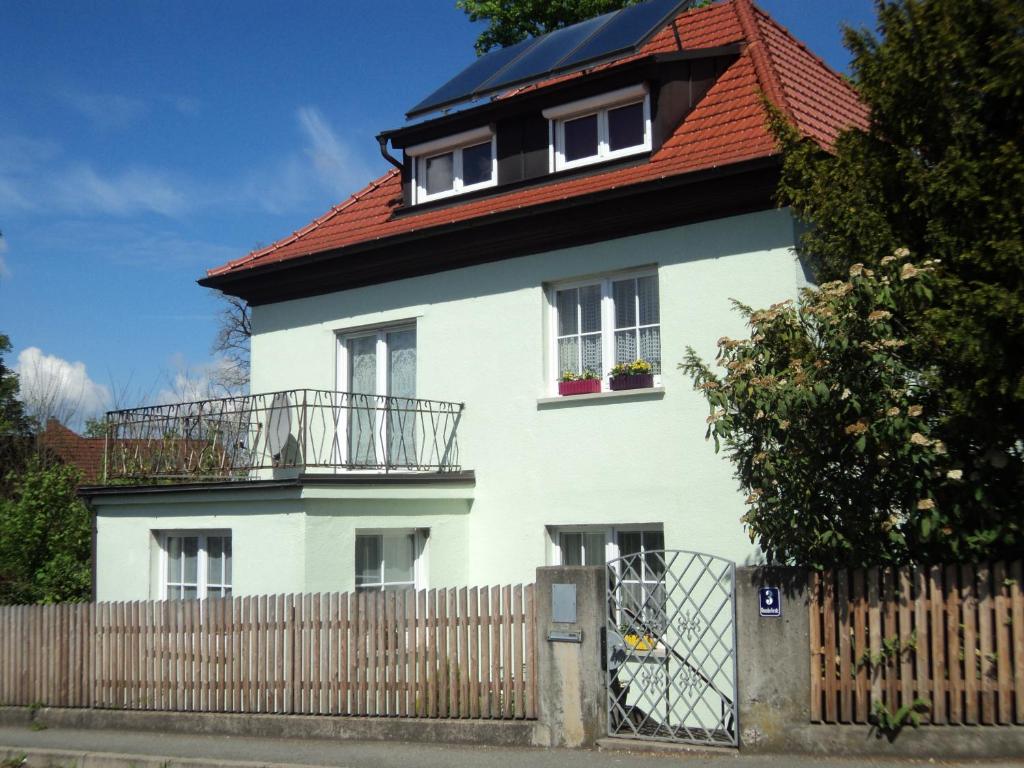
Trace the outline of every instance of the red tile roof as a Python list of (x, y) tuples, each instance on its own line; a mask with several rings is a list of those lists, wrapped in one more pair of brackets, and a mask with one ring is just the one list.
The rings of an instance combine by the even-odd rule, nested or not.
[(84, 437), (74, 432), (52, 417), (47, 422), (45, 429), (39, 434), (39, 445), (62, 462), (74, 466), (81, 471), (81, 483), (92, 483), (102, 479), (103, 473), (105, 442), (104, 438), (94, 438)]
[[(749, 0), (727, 0), (721, 3), (684, 12), (651, 38), (639, 53), (604, 66), (615, 67), (635, 58), (678, 50), (677, 33), (684, 49), (710, 48), (735, 43), (745, 43), (741, 55), (721, 76), (646, 164), (628, 167), (467, 201), (463, 204), (394, 217), (402, 194), (399, 173), (395, 168), (294, 234), (208, 272), (209, 277), (220, 276), (295, 258), (498, 213), (773, 155), (778, 151), (767, 129), (762, 94), (789, 116), (801, 132), (827, 148), (845, 127), (867, 127), (868, 113), (849, 83)], [(550, 82), (528, 87), (542, 88)]]

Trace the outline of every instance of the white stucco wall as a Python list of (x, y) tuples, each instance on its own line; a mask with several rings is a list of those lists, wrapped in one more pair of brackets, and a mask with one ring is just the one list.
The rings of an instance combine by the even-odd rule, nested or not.
[[(223, 527), (226, 514), (235, 537), (236, 589), (241, 592), (350, 589), (355, 530), (377, 528), (429, 528), (428, 586), (528, 581), (549, 556), (547, 525), (662, 523), (668, 548), (698, 549), (747, 563), (755, 553), (738, 520), (745, 510), (728, 462), (705, 441), (707, 406), (676, 367), (688, 344), (706, 358), (713, 358), (719, 336), (744, 333), (743, 321), (731, 308), (730, 297), (758, 307), (794, 297), (806, 281), (793, 251), (794, 227), (788, 211), (767, 211), (257, 308), (253, 310), (252, 392), (305, 388), (336, 389), (337, 334), (380, 323), (415, 320), (417, 332), (417, 397), (466, 403), (459, 431), (461, 464), (477, 473), (471, 501), (331, 499), (331, 490), (318, 489), (315, 500), (301, 499), (302, 515), (290, 516), (283, 507), (261, 504), (258, 513), (199, 505), (186, 518), (154, 517), (146, 506), (100, 515), (100, 599), (122, 594), (111, 585), (137, 569), (148, 530), (192, 526)], [(546, 285), (561, 280), (657, 264), (661, 310), (663, 396), (541, 403), (550, 397)], [(125, 564), (111, 566), (105, 545), (115, 537), (124, 543)], [(281, 548), (299, 553), (288, 563), (278, 553)]]
[(95, 499), (92, 506), (97, 510), (97, 545), (96, 589), (98, 600), (133, 600), (162, 598), (162, 589), (157, 534), (164, 531), (198, 531), (231, 530), (233, 551), (246, 553), (244, 557), (233, 556), (233, 578), (236, 584), (243, 585), (245, 594), (265, 594), (304, 590), (305, 578), (305, 517), (298, 499), (267, 493), (258, 505), (242, 495), (203, 493), (158, 500), (155, 496), (134, 497), (130, 500)]

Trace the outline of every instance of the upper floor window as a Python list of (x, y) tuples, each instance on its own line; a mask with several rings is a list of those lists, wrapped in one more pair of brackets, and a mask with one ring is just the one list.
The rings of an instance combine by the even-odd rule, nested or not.
[(421, 203), (492, 186), (497, 183), (497, 165), (494, 134), (488, 126), (406, 148), (405, 153), (413, 159), (413, 177), (414, 203)]
[(606, 381), (615, 365), (643, 360), (649, 363), (657, 380), (661, 372), (660, 308), (657, 273), (647, 271), (629, 274), (622, 273), (557, 285), (552, 290), (554, 358), (557, 366), (551, 381), (566, 373), (583, 374), (589, 371)]
[(544, 110), (543, 115), (551, 121), (551, 137), (550, 162), (553, 172), (649, 151), (652, 145), (651, 137), (650, 99), (646, 85), (638, 85)]
[(415, 402), (417, 351), (415, 325), (394, 325), (355, 331), (339, 336), (338, 361), (338, 389), (350, 393), (343, 414), (338, 421), (339, 436), (336, 446), (340, 463), (368, 469), (382, 469), (392, 467), (414, 468), (420, 455)]

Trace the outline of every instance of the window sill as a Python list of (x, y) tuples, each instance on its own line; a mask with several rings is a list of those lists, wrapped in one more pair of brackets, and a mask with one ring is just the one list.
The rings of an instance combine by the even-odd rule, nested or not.
[(606, 391), (597, 393), (563, 396), (545, 397), (537, 400), (537, 410), (576, 406), (580, 405), (604, 403), (624, 400), (629, 401), (663, 399), (666, 390), (662, 385), (648, 388), (614, 391)]

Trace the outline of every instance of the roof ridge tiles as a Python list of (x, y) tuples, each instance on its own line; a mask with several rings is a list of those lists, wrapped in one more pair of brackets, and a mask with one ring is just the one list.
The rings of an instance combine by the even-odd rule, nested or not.
[(759, 25), (754, 15), (755, 7), (750, 0), (730, 0), (738, 21), (748, 44), (748, 48), (761, 89), (771, 102), (792, 120), (794, 117), (793, 110), (786, 97), (782, 83), (776, 71)]
[(779, 22), (755, 3), (751, 3), (752, 8), (760, 16), (760, 22), (768, 24), (774, 27), (788, 38), (794, 44), (830, 73), (850, 91), (854, 92), (852, 85), (848, 82), (844, 75), (836, 70), (797, 37), (784, 25)]

